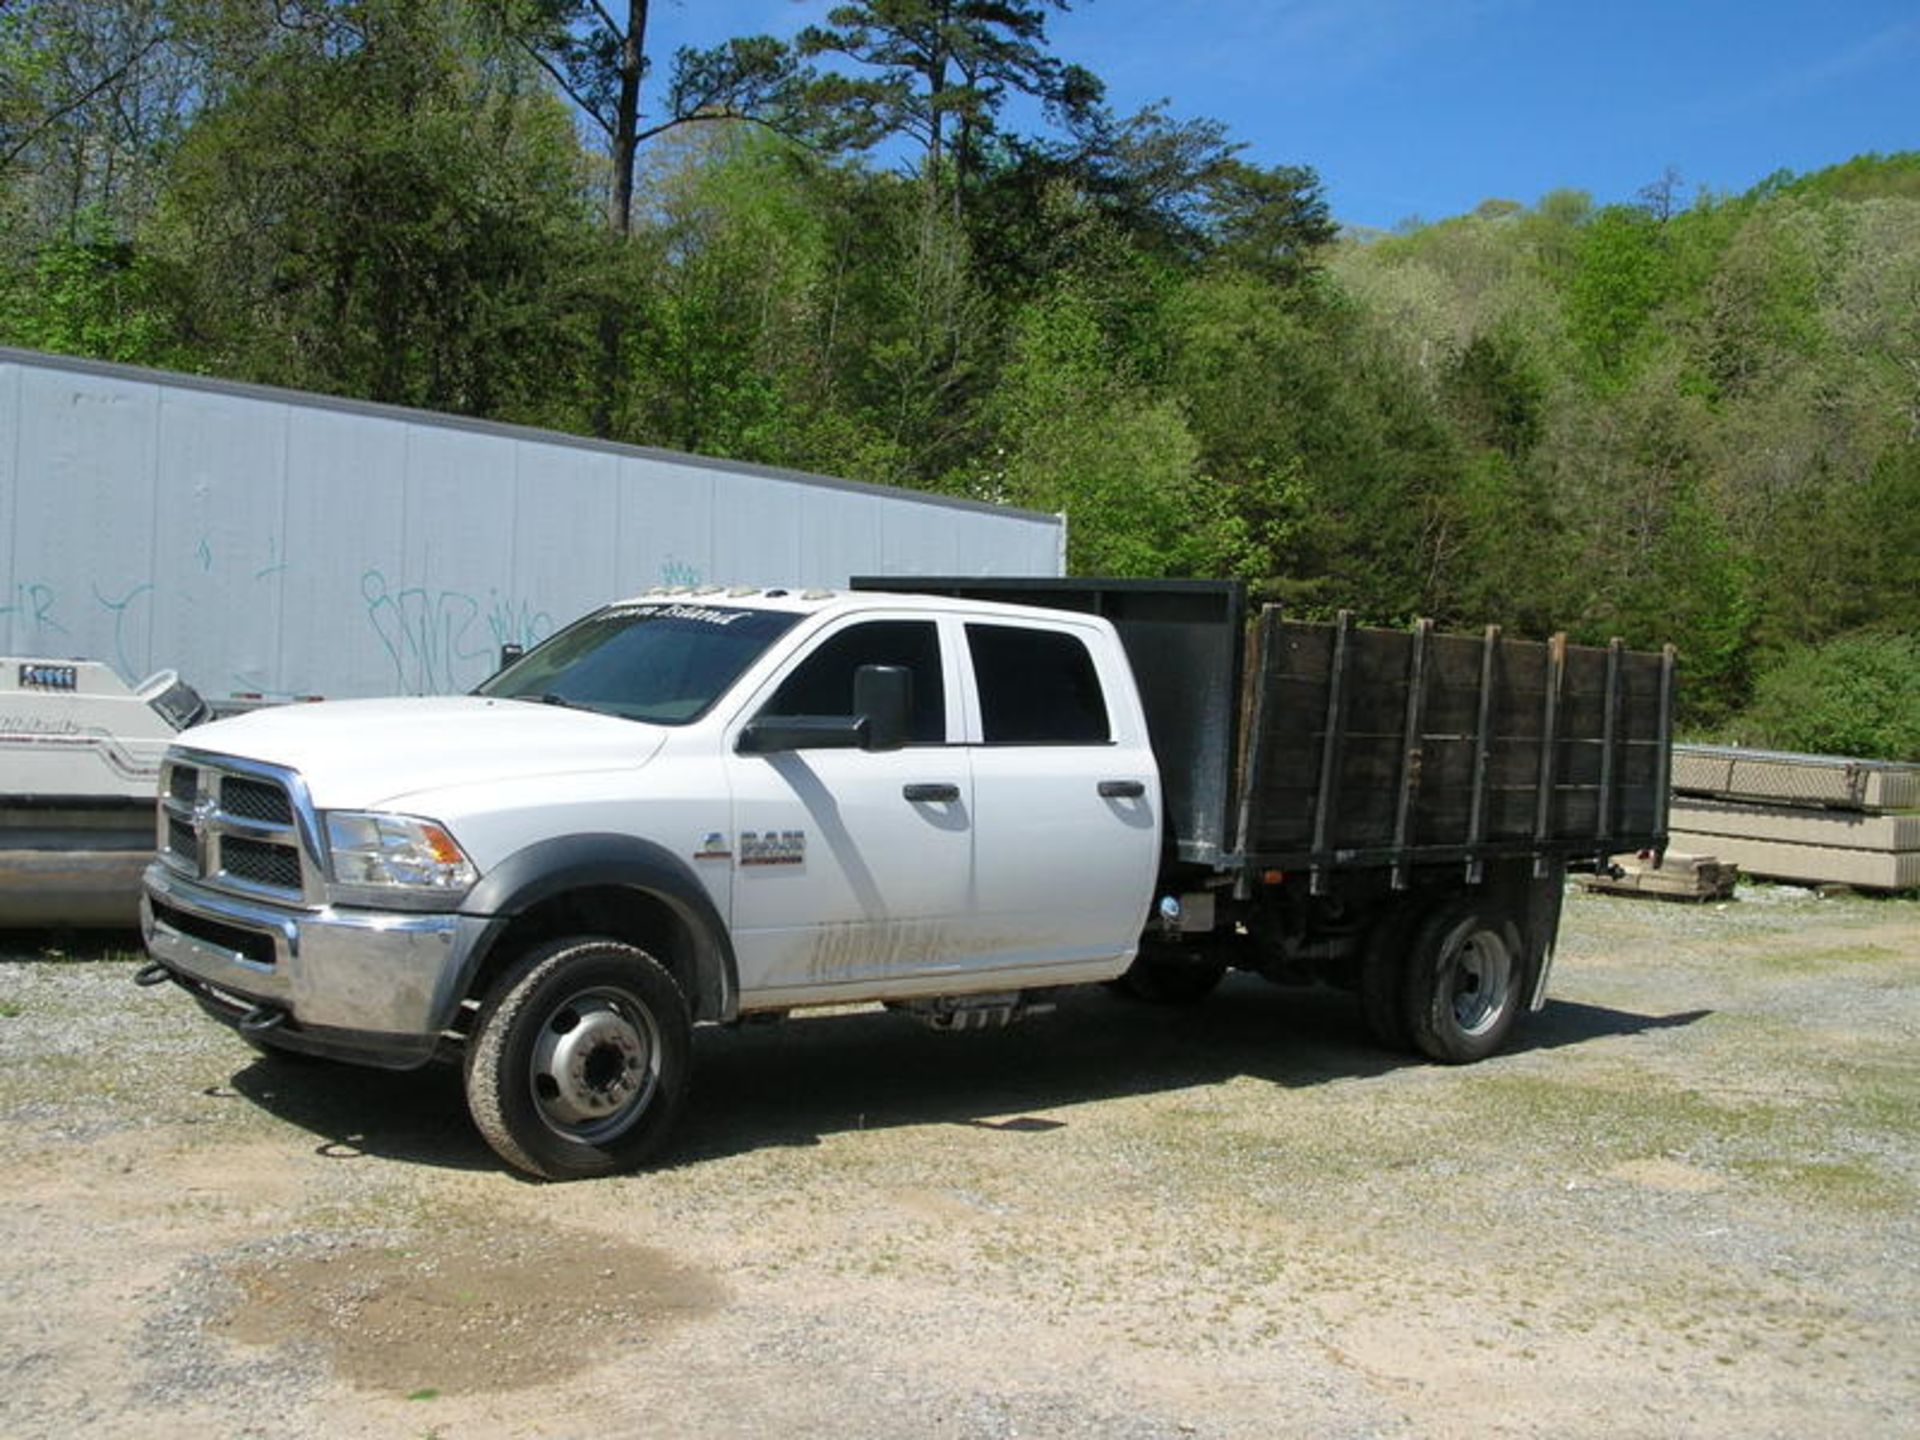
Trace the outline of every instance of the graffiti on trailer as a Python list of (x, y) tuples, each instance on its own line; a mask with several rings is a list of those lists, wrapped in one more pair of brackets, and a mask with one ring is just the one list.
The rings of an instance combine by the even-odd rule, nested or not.
[[(250, 560), (228, 578), (221, 553), (203, 535), (176, 576), (179, 583), (162, 586), (150, 579), (94, 578), (86, 582), (87, 595), (76, 597), (39, 579), (24, 579), (0, 589), (0, 649), (67, 655), (78, 647), (113, 663), (125, 678), (143, 676), (151, 667), (154, 638), (149, 632), (153, 605), (164, 597), (174, 606), (195, 606), (210, 598), (209, 585), (216, 588), (224, 605), (241, 604), (237, 590), (255, 586), (278, 587), (278, 577), (291, 568), (284, 550), (270, 538), (262, 566)], [(443, 693), (464, 689), (490, 673), (504, 644), (534, 646), (557, 629), (552, 616), (531, 600), (488, 590), (484, 599), (465, 591), (393, 584), (378, 568), (363, 571), (359, 587), (368, 622), (393, 668), (395, 689), (414, 693)], [(232, 672), (231, 680), (243, 690), (269, 690), (267, 673), (257, 667)], [(167, 663), (182, 664), (185, 657), (169, 653)]]
[[(15, 584), (4, 596), (6, 603), (0, 605), (0, 621), (13, 620), (11, 646), (27, 650), (72, 649), (64, 639), (72, 632), (55, 614), (63, 599), (53, 586), (35, 581)], [(152, 595), (156, 588), (151, 581), (119, 582), (122, 588), (105, 592), (96, 580), (88, 583), (95, 608), (111, 620), (111, 656), (106, 656), (124, 677), (144, 675), (145, 645), (143, 641), (138, 664), (128, 642), (141, 638), (140, 628), (129, 621), (139, 602)], [(99, 645), (97, 626), (77, 618), (82, 631), (80, 644)]]
[(367, 569), (360, 580), (368, 620), (393, 665), (396, 683), (403, 692), (419, 694), (446, 693), (464, 688), (490, 672), (500, 646), (511, 643), (531, 646), (553, 632), (552, 616), (525, 601), (512, 600), (490, 591), (487, 606), (469, 592), (392, 584), (380, 569)]
[(57, 591), (41, 582), (20, 582), (4, 593), (5, 604), (0, 604), (0, 619), (15, 618), (28, 627), (36, 639), (45, 634), (65, 635), (66, 627), (54, 618), (53, 612), (58, 600)]
[(95, 602), (112, 616), (114, 655), (120, 674), (131, 677), (143, 673), (144, 665), (138, 668), (132, 663), (126, 648), (128, 614), (135, 601), (152, 592), (155, 587), (151, 582), (142, 582), (127, 589), (124, 594), (114, 597), (103, 594), (97, 584), (90, 586)]

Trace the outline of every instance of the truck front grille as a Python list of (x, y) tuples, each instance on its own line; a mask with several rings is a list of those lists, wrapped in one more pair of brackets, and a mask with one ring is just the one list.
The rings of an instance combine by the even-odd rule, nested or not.
[(298, 850), (292, 847), (230, 836), (222, 844), (224, 870), (228, 875), (256, 884), (296, 892), (301, 888), (301, 868)]
[(220, 808), (230, 815), (276, 825), (291, 825), (293, 821), (292, 810), (286, 790), (279, 784), (229, 775), (223, 779), (220, 789)]
[(294, 772), (254, 762), (182, 749), (170, 753), (162, 782), (158, 850), (162, 863), (213, 888), (300, 905), (317, 906), (323, 897), (320, 865), (313, 851), (314, 819), (304, 785)]
[(194, 873), (198, 873), (200, 861), (200, 846), (191, 824), (169, 813), (165, 818), (166, 837), (160, 851), (183, 861)]

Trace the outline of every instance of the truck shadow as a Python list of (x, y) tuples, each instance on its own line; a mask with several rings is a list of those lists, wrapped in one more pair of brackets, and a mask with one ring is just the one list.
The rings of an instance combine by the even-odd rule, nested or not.
[[(669, 1164), (692, 1164), (767, 1147), (815, 1145), (826, 1135), (856, 1130), (945, 1123), (1038, 1133), (1073, 1123), (1057, 1112), (1100, 1099), (1170, 1092), (1248, 1077), (1289, 1089), (1376, 1077), (1426, 1061), (1386, 1052), (1371, 1041), (1355, 998), (1332, 990), (1281, 989), (1249, 976), (1233, 976), (1209, 1002), (1187, 1008), (1161, 1008), (1123, 1000), (1096, 989), (1068, 993), (1056, 1014), (1002, 1031), (955, 1035), (932, 1034), (906, 1017), (865, 1012), (699, 1036), (697, 1085)], [(1530, 1020), (1513, 1053), (1552, 1049), (1695, 1023), (1710, 1011), (1649, 1017), (1592, 1005), (1556, 1002)]]
[[(697, 1031), (695, 1084), (665, 1166), (681, 1167), (768, 1148), (811, 1147), (832, 1134), (915, 1125), (951, 1124), (1036, 1134), (1072, 1124), (1071, 1107), (1110, 1098), (1172, 1092), (1248, 1077), (1289, 1089), (1376, 1077), (1425, 1062), (1374, 1046), (1353, 997), (1329, 990), (1283, 989), (1236, 975), (1208, 1002), (1179, 1009), (1127, 1002), (1096, 988), (1066, 994), (1057, 1012), (1005, 1030), (950, 1035), (930, 1032), (911, 1018), (874, 1009), (799, 1018), (783, 1024)], [(401, 1074), (272, 1057), (256, 1059), (232, 1077), (233, 1089), (262, 1108), (318, 1137), (316, 1153), (343, 1160), (369, 1155), (451, 1169), (487, 1169), (501, 1166), (467, 1121), (459, 1077), (449, 1066)], [(1710, 1011), (1651, 1016), (1572, 1002), (1554, 1002), (1530, 1020), (1513, 1053), (1552, 1049), (1693, 1024)]]
[(314, 1153), (331, 1160), (350, 1161), (372, 1156), (448, 1169), (483, 1170), (499, 1168), (501, 1163), (467, 1120), (461, 1078), (454, 1067), (434, 1065), (412, 1072), (395, 1072), (297, 1057), (258, 1055), (231, 1077), (231, 1088), (250, 1103), (315, 1136)]

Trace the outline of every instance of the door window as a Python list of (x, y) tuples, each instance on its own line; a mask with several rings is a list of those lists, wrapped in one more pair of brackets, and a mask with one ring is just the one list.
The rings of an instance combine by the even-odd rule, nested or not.
[(910, 743), (944, 743), (946, 707), (937, 626), (931, 621), (870, 621), (843, 629), (823, 642), (786, 678), (761, 712), (762, 717), (845, 716), (854, 714), (854, 675), (862, 665), (903, 666), (911, 675)]
[(969, 623), (966, 632), (979, 695), (984, 742), (988, 744), (1106, 744), (1111, 738), (1109, 720), (1094, 662), (1082, 640), (1072, 634), (1051, 630)]

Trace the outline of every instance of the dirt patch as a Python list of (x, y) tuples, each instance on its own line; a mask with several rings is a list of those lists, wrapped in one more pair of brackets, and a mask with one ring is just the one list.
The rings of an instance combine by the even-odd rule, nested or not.
[(1607, 1174), (1657, 1191), (1702, 1194), (1723, 1189), (1726, 1182), (1720, 1177), (1703, 1169), (1662, 1158), (1629, 1160), (1612, 1167)]
[(340, 1379), (365, 1391), (420, 1397), (516, 1390), (550, 1382), (617, 1359), (632, 1347), (658, 1340), (669, 1328), (724, 1304), (726, 1287), (651, 1248), (527, 1223), (510, 1228), (441, 1219), (433, 1231), (403, 1245), (330, 1249), (320, 1254), (246, 1264), (230, 1272), (242, 1298), (208, 1325), (209, 1332), (246, 1345), (315, 1347)]

